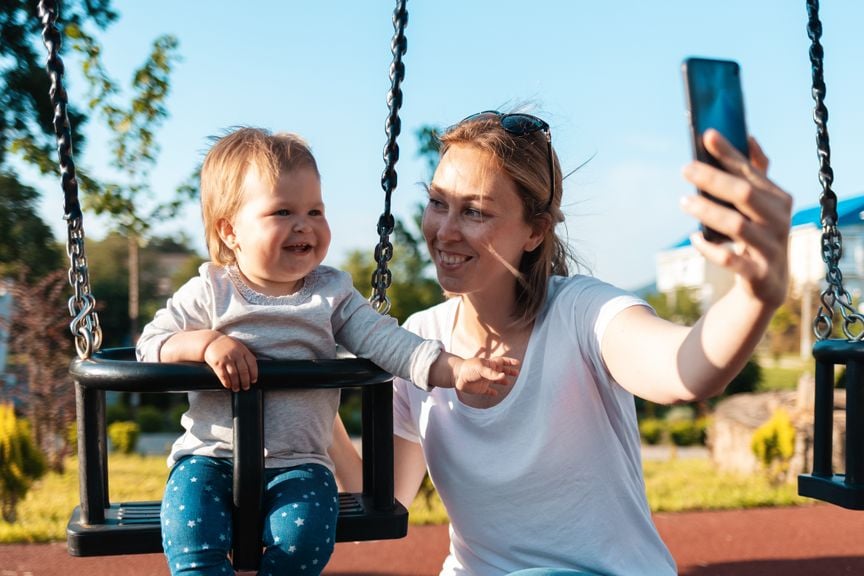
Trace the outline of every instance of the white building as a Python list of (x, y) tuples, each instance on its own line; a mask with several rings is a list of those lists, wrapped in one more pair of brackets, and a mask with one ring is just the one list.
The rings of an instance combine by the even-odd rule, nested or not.
[[(821, 254), (821, 207), (815, 206), (798, 211), (793, 215), (789, 241), (789, 255), (790, 289), (792, 293), (802, 297), (802, 324), (810, 325), (818, 303), (809, 301), (814, 289), (821, 291), (825, 288), (826, 267)], [(692, 247), (688, 238), (657, 254), (656, 259), (657, 291), (671, 296), (679, 286), (691, 289), (702, 304), (703, 309), (715, 301), (729, 289), (733, 280), (732, 274), (709, 263)], [(864, 194), (850, 198), (837, 203), (838, 226), (842, 239), (843, 251), (840, 263), (844, 286), (856, 302), (864, 299)], [(808, 329), (802, 335), (802, 354), (809, 355), (812, 343)]]

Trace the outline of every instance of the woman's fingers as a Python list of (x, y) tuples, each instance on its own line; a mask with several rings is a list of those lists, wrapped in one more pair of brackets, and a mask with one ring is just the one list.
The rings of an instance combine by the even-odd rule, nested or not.
[(792, 198), (767, 177), (768, 158), (755, 139), (749, 139), (749, 160), (735, 149), (717, 131), (711, 130), (704, 135), (705, 148), (723, 165), (723, 170), (696, 161), (685, 167), (684, 174), (696, 187), (729, 204), (735, 208), (720, 204), (700, 195), (692, 196), (682, 200), (682, 208), (707, 226), (734, 240), (735, 248), (706, 242), (700, 234), (693, 238), (693, 246), (708, 260), (735, 273), (762, 300), (780, 303), (785, 295), (787, 278), (787, 248), (792, 206)]
[(725, 171), (695, 161), (684, 168), (684, 176), (699, 188), (732, 205), (744, 216), (745, 220), (735, 215), (733, 210), (719, 205), (700, 202), (693, 202), (694, 215), (711, 227), (734, 238), (743, 231), (747, 220), (763, 225), (774, 233), (785, 238), (788, 233), (788, 226), (792, 204), (791, 197), (767, 178), (763, 168), (768, 166), (768, 160), (758, 143), (751, 138), (752, 163), (748, 161), (717, 132), (712, 130), (705, 133), (706, 148), (724, 165)]

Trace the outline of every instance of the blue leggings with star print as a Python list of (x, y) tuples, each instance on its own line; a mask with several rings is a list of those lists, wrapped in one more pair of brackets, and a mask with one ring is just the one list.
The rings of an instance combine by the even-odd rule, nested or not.
[[(178, 461), (171, 470), (162, 504), (161, 517), (163, 546), (172, 576), (233, 576), (234, 572), (227, 556), (232, 546), (232, 460), (200, 456), (187, 456)], [(319, 575), (333, 552), (338, 506), (338, 494), (332, 474), (326, 467), (316, 464), (305, 464), (296, 467), (265, 470), (264, 518), (262, 539), (265, 549), (258, 575), (265, 576), (290, 574)]]

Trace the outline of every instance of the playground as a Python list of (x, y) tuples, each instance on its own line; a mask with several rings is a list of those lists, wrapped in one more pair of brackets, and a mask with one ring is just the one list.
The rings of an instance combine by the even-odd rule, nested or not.
[[(864, 542), (860, 538), (864, 525), (864, 516), (857, 512), (830, 505), (818, 504), (812, 506), (707, 512), (663, 513), (654, 515), (655, 523), (677, 562), (680, 576), (755, 576), (759, 575), (810, 576), (856, 574), (864, 574)], [(447, 526), (411, 526), (407, 537), (399, 540), (358, 543), (340, 543), (323, 574), (335, 576), (436, 576), (447, 551), (448, 541)], [(112, 576), (128, 574), (138, 576), (166, 576), (168, 572), (162, 554), (89, 558), (74, 558), (67, 555), (64, 542), (44, 545), (0, 545), (0, 576)]]

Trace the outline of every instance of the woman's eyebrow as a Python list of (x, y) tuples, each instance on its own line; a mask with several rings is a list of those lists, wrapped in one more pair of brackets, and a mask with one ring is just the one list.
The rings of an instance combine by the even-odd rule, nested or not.
[[(459, 200), (465, 202), (477, 202), (494, 203), (495, 199), (490, 196), (482, 194), (469, 194), (457, 196)], [(443, 189), (432, 184), (429, 184), (425, 186), (427, 193), (434, 193), (446, 196), (448, 196), (447, 192)]]

